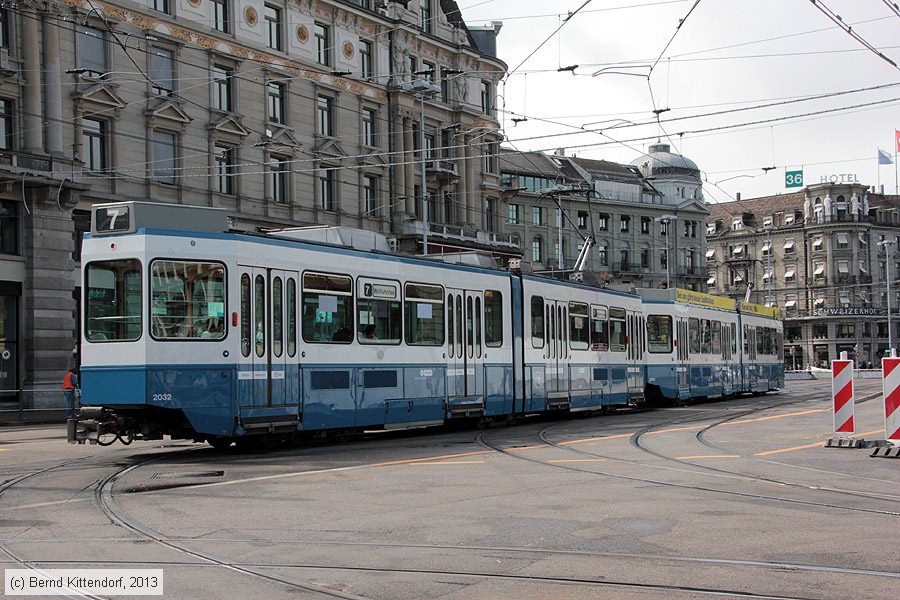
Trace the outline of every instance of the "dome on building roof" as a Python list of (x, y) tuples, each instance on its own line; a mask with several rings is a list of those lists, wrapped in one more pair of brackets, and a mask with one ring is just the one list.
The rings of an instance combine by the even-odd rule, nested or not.
[(648, 178), (674, 176), (684, 176), (692, 178), (699, 178), (701, 172), (695, 162), (679, 154), (672, 153), (668, 144), (659, 143), (649, 146), (647, 153), (632, 161), (632, 165), (637, 166), (643, 176)]

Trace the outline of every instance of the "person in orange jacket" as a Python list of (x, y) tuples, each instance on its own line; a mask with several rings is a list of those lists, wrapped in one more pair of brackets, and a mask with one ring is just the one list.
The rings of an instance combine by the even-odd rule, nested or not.
[(78, 372), (76, 367), (72, 367), (65, 373), (62, 389), (63, 389), (66, 402), (66, 413), (68, 419), (74, 416), (76, 391), (80, 386), (78, 376)]

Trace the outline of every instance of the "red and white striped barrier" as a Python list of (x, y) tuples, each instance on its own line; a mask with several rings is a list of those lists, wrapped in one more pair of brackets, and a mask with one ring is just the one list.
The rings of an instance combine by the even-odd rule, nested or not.
[[(832, 385), (833, 397), (834, 431), (840, 434), (851, 434), (855, 433), (854, 414), (855, 397), (853, 380), (854, 370), (852, 360), (837, 359), (832, 361)], [(900, 370), (897, 375), (900, 376)], [(900, 417), (900, 411), (897, 416)]]
[(883, 388), (885, 415), (885, 439), (894, 444), (900, 444), (900, 358), (892, 358), (884, 357), (882, 361), (883, 377)]

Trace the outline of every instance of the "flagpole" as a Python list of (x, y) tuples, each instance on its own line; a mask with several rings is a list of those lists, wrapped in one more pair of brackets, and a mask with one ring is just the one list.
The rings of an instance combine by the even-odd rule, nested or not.
[(880, 178), (881, 156), (881, 151), (882, 150), (878, 149), (877, 166), (877, 183), (875, 189), (876, 193), (880, 193)]

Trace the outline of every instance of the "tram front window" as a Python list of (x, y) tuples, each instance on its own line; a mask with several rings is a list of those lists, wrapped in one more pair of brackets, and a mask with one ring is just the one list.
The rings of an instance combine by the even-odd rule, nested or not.
[(142, 325), (141, 316), (142, 279), (140, 261), (136, 259), (101, 261), (89, 263), (85, 270), (85, 338), (91, 342), (114, 341), (132, 341), (140, 338)]
[(180, 261), (156, 260), (151, 265), (151, 333), (155, 339), (186, 339), (217, 340), (225, 337), (225, 270), (223, 264)]

